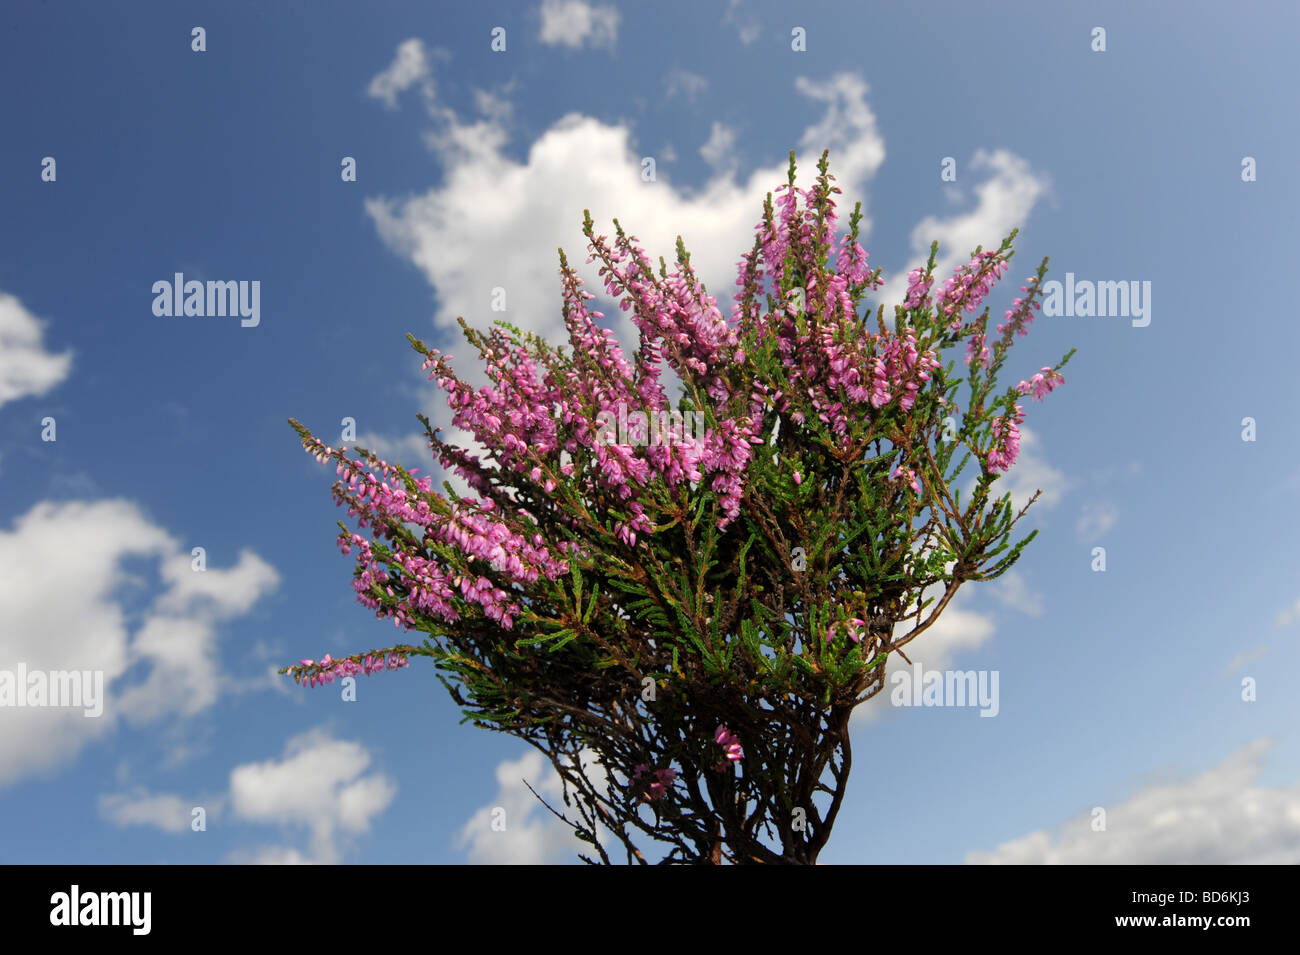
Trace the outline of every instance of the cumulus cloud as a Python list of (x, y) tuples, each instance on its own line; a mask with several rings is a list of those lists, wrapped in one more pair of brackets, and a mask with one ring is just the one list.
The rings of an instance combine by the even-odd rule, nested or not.
[(421, 40), (417, 38), (410, 38), (401, 43), (391, 64), (383, 71), (373, 77), (368, 88), (368, 95), (384, 102), (387, 108), (396, 109), (398, 95), (414, 86), (418, 86), (426, 98), (431, 98), (434, 93), (429, 57)]
[[(590, 845), (577, 839), (572, 829), (555, 818), (527, 788), (525, 781), (558, 811), (566, 812), (562, 802), (562, 781), (551, 765), (534, 750), (517, 760), (500, 762), (495, 771), (498, 789), (492, 801), (477, 810), (456, 836), (455, 846), (466, 850), (469, 861), (475, 864), (496, 864), (537, 865), (576, 860), (578, 852), (590, 852)], [(580, 755), (584, 774), (600, 792), (605, 792), (608, 781), (604, 769), (596, 763), (594, 751), (584, 750)], [(576, 820), (576, 815), (570, 810), (565, 814)]]
[(355, 837), (367, 831), (374, 819), (387, 809), (396, 792), (396, 784), (384, 773), (366, 773), (373, 757), (361, 743), (333, 738), (327, 731), (317, 728), (289, 739), (281, 758), (243, 764), (231, 770), (228, 792), (195, 800), (169, 793), (151, 793), (142, 788), (99, 796), (98, 806), (101, 817), (119, 827), (148, 826), (173, 834), (190, 831), (193, 807), (202, 806), (209, 821), (223, 814), (229, 806), (231, 821), (307, 830), (311, 844), (309, 853), (292, 846), (264, 845), (234, 850), (226, 861), (237, 864), (336, 864)]
[(1148, 785), (1106, 812), (1106, 831), (1093, 831), (1091, 810), (1081, 814), (1052, 831), (1040, 830), (1000, 845), (994, 850), (968, 853), (967, 864), (1058, 864), (1157, 865), (1300, 864), (1300, 782), (1274, 788), (1257, 782), (1272, 741), (1263, 738), (1249, 744), (1203, 774), (1183, 781)]
[[(105, 696), (102, 716), (87, 719), (81, 709), (23, 707), (0, 710), (0, 786), (32, 773), (46, 771), (74, 757), (84, 745), (111, 732), (120, 716), (138, 724), (172, 716), (190, 716), (215, 702), (222, 682), (216, 648), (218, 622), (246, 614), (253, 604), (279, 584), (275, 570), (251, 552), (243, 552), (235, 568), (192, 572), (190, 555), (172, 536), (146, 519), (134, 502), (119, 500), (41, 502), (17, 519), (12, 530), (0, 530), (0, 670), (15, 672), (21, 663), (29, 671), (102, 671)], [(141, 559), (160, 563), (161, 591), (136, 627), (128, 624), (128, 602), (153, 584), (126, 573), (125, 561)], [(128, 669), (141, 671), (130, 683), (124, 682)]]
[[(241, 765), (231, 771), (229, 793), (232, 816), (243, 821), (305, 828), (310, 835), (312, 849), (309, 861), (326, 864), (338, 862), (352, 837), (367, 831), (372, 821), (388, 807), (396, 793), (396, 783), (383, 773), (366, 773), (372, 758), (367, 748), (356, 742), (335, 739), (322, 729), (315, 729), (288, 740), (282, 758)], [(294, 849), (257, 850), (262, 854), (257, 861), (278, 863), (308, 861)]]
[(584, 0), (543, 0), (540, 10), (541, 26), (539, 38), (543, 43), (553, 46), (565, 46), (576, 49), (585, 46), (613, 49), (616, 43), (620, 14), (614, 7), (593, 4)]
[[(531, 144), (522, 163), (503, 153), (507, 133), (492, 116), (469, 123), (446, 106), (433, 108), (437, 128), (425, 138), (445, 168), (443, 184), (406, 199), (374, 198), (366, 206), (382, 238), (421, 269), (438, 294), (437, 327), (453, 330), (461, 314), (472, 324), (484, 324), (494, 287), (507, 291), (507, 319), (554, 342), (566, 339), (559, 304), (556, 246), (565, 247), (593, 291), (603, 293), (594, 268), (583, 265), (582, 209), (588, 209), (604, 233), (615, 216), (640, 238), (651, 255), (671, 256), (679, 233), (692, 253), (692, 263), (724, 309), (729, 307), (738, 258), (750, 245), (764, 196), (786, 178), (786, 161), (759, 168), (742, 178), (733, 168), (716, 176), (698, 193), (673, 185), (666, 174), (649, 183), (641, 179), (640, 153), (632, 148), (630, 129), (574, 113), (562, 117)], [(815, 175), (815, 157), (831, 147), (833, 169), (846, 195), (859, 196), (884, 159), (884, 146), (866, 99), (867, 86), (860, 78), (843, 73), (820, 83), (801, 78), (795, 83), (800, 93), (822, 107), (822, 116), (801, 133), (800, 185), (809, 185)], [(720, 155), (715, 135), (711, 154)]]
[(18, 298), (10, 294), (0, 293), (0, 407), (9, 402), (30, 396), (42, 396), (66, 379), (71, 369), (72, 351), (55, 354), (46, 350), (43, 343), (43, 329), (41, 321), (26, 310)]

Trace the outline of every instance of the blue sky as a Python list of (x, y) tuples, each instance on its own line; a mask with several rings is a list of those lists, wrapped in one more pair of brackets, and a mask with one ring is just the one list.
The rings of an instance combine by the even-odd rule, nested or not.
[[(997, 315), (1045, 254), (1054, 279), (1151, 282), (1150, 325), (1119, 317), (1041, 317), (1015, 350), (1004, 379), (1015, 383), (1077, 346), (1064, 387), (1028, 409), (1022, 458), (1000, 488), (1043, 495), (1017, 530), (1042, 529), (1011, 577), (965, 588), (938, 625), (911, 645), (924, 665), (1000, 672), (998, 717), (967, 708), (893, 708), (882, 694), (856, 719), (850, 793), (822, 862), (1300, 862), (1299, 560), (1293, 538), (1300, 495), (1294, 387), (1278, 357), (1300, 348), (1290, 305), (1297, 238), (1296, 6), (1289, 3), (1152, 5), (896, 4), (658, 3), (563, 3), (8, 4), (0, 15), (0, 217), (0, 670), (102, 668), (108, 682), (103, 716), (54, 709), (0, 708), (0, 862), (572, 862), (577, 849), (518, 782), (549, 783), (527, 745), (459, 723), (429, 663), (360, 680), (356, 703), (270, 675), (277, 665), (389, 643), (395, 632), (353, 601), (350, 561), (338, 554), (329, 473), (305, 455), (285, 420), (293, 415), (334, 445), (342, 418), (355, 418), (361, 444), (428, 470), (415, 413), (450, 418), (403, 337), (409, 331), (458, 355), (455, 316), (486, 327), (492, 287), (508, 288), (510, 320), (556, 339), (560, 324), (557, 246), (583, 261), (582, 209), (607, 233), (615, 216), (658, 257), (681, 235), (725, 313), (740, 254), (795, 148), (805, 174), (828, 147), (844, 216), (862, 199), (871, 264), (885, 268), (887, 305), (935, 238), (947, 268), (1019, 226), (1016, 259), (991, 301)], [(152, 285), (179, 272), (192, 279), (260, 281), (260, 319), (156, 317)], [(485, 818), (505, 806), (508, 831), (490, 832)], [(191, 572), (191, 548), (204, 547), (208, 571)], [(190, 830), (193, 806), (207, 810), (206, 831)], [(656, 159), (656, 181), (641, 181), (641, 158)], [(944, 156), (956, 160), (956, 182), (940, 180)], [(191, 50), (192, 27), (206, 29), (206, 51)], [(339, 176), (346, 156), (356, 158), (357, 182)], [(504, 52), (490, 49), (493, 27), (506, 28)], [(791, 50), (792, 28), (806, 30), (806, 51)], [(1106, 572), (1092, 570), (1094, 547), (1106, 548)]]

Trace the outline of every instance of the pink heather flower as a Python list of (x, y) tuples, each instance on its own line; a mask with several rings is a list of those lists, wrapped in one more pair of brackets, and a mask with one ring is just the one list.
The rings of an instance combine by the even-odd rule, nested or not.
[(845, 623), (838, 622), (831, 625), (827, 633), (827, 642), (831, 641), (837, 629), (841, 626), (846, 626), (849, 638), (856, 642), (861, 642), (861, 630), (867, 626), (866, 621), (860, 618), (851, 618)]
[(977, 367), (981, 364), (987, 364), (990, 354), (989, 350), (985, 343), (985, 336), (975, 331), (967, 341), (966, 348), (965, 362), (968, 366), (974, 361)]
[(1008, 471), (1018, 456), (1020, 445), (1020, 433), (1017, 425), (1023, 422), (1025, 414), (1022, 406), (1016, 404), (1014, 416), (995, 418), (991, 425), (994, 444), (987, 456), (989, 470), (995, 473)]
[(932, 278), (926, 279), (924, 268), (918, 268), (909, 273), (909, 285), (903, 307), (908, 310), (920, 307), (927, 307), (930, 303), (928, 293), (933, 282)]
[(651, 771), (648, 765), (640, 764), (635, 767), (631, 782), (633, 786), (639, 785), (647, 774), (653, 777), (646, 787), (646, 792), (642, 794), (642, 798), (649, 801), (656, 801), (663, 797), (677, 776), (675, 770), (668, 768)]
[(912, 469), (900, 465), (895, 468), (891, 475), (891, 480), (902, 478), (908, 481), (914, 492), (919, 495), (921, 492), (921, 488), (917, 478)]
[(946, 280), (938, 295), (936, 304), (939, 312), (950, 319), (952, 331), (960, 330), (962, 323), (961, 312), (973, 313), (988, 295), (991, 287), (1009, 267), (998, 251), (991, 250), (979, 253), (966, 264), (960, 266), (955, 270), (952, 278)]
[(1028, 382), (1022, 380), (1017, 387), (1022, 394), (1028, 394), (1032, 391), (1035, 400), (1041, 400), (1054, 389), (1064, 383), (1064, 379), (1062, 375), (1048, 367), (1043, 367), (1040, 372), (1032, 376)]
[[(743, 757), (743, 750), (738, 738), (722, 723), (715, 732), (715, 738), (718, 744), (723, 747), (725, 760), (732, 762), (739, 762)], [(720, 764), (719, 768), (726, 768), (726, 762)]]
[[(798, 426), (817, 419), (835, 436), (845, 436), (855, 422), (889, 408), (908, 414), (942, 365), (913, 330), (863, 334), (854, 291), (883, 284), (871, 275), (865, 250), (847, 235), (834, 248), (834, 202), (783, 184), (756, 229), (759, 251), (744, 258), (736, 284), (744, 290), (727, 320), (684, 261), (671, 276), (656, 273), (634, 236), (589, 236), (590, 262), (600, 259), (605, 288), (641, 331), (640, 349), (625, 356), (613, 331), (594, 324), (605, 316), (586, 307), (593, 298), (571, 266), (561, 270), (572, 364), (544, 361), (499, 329), (481, 336), (488, 386), (475, 389), (452, 373), (452, 356), (428, 348), (423, 368), (447, 395), (453, 426), (467, 432), (488, 455), (442, 443), (433, 448), (443, 470), (458, 476), (479, 496), (447, 499), (433, 490), (433, 479), (397, 469), (381, 459), (312, 439), (303, 444), (321, 463), (336, 460), (335, 499), (377, 540), (404, 525), (418, 530), (415, 540), (452, 547), (462, 559), (448, 562), (441, 547), (404, 548), (406, 534), (379, 558), (365, 536), (344, 533), (337, 545), (356, 562), (353, 585), (358, 601), (407, 630), (481, 614), (505, 631), (530, 612), (512, 599), (543, 577), (552, 581), (570, 572), (565, 556), (586, 557), (574, 541), (552, 543), (518, 528), (537, 523), (524, 507), (491, 499), (500, 472), (525, 476), (549, 494), (557, 490), (556, 470), (582, 500), (614, 505), (625, 517), (609, 529), (629, 549), (653, 537), (662, 491), (708, 489), (722, 496), (719, 529), (737, 520), (746, 489), (747, 469), (768, 405)], [(695, 394), (707, 396), (709, 427), (704, 434), (645, 446), (606, 445), (592, 415), (625, 407), (643, 409), (652, 422), (672, 409), (660, 376), (665, 367)], [(923, 266), (909, 272), (904, 308), (939, 311), (938, 322), (960, 332), (1007, 269), (1005, 251), (980, 251), (938, 286)], [(395, 652), (335, 661), (302, 660), (294, 678), (313, 687), (342, 677), (409, 666), (405, 655)], [(748, 361), (742, 343), (749, 336), (774, 343), (792, 394), (773, 393), (738, 366)], [(1021, 412), (995, 419), (985, 462), (992, 471), (1009, 468), (1019, 452)], [(1007, 313), (998, 352), (1032, 322), (1041, 281), (1031, 277)], [(764, 314), (764, 283), (776, 290), (792, 282), (796, 272), (810, 320), (802, 325), (781, 305)], [(1018, 388), (1040, 400), (1064, 380), (1046, 368)], [(976, 322), (967, 326), (967, 364), (988, 363), (989, 350)], [(739, 739), (721, 724), (715, 738), (726, 754), (722, 769), (744, 757)], [(652, 799), (661, 797), (677, 774), (641, 766)], [(843, 623), (850, 638), (860, 643), (866, 623), (855, 617)], [(901, 465), (892, 472), (922, 494), (918, 474)], [(747, 413), (736, 386), (753, 388)], [(814, 199), (828, 210), (823, 222), (813, 209)]]

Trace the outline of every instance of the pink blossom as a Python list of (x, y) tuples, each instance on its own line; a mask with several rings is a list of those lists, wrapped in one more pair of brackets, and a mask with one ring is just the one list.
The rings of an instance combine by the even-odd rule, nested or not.
[(921, 492), (921, 487), (915, 473), (911, 468), (905, 467), (900, 465), (895, 468), (891, 475), (891, 480), (897, 479), (901, 478), (908, 481), (913, 491), (919, 495)]
[[(337, 536), (338, 549), (354, 561), (352, 585), (358, 601), (397, 628), (438, 632), (438, 626), (490, 621), (499, 632), (532, 627), (535, 584), (569, 574), (571, 560), (588, 560), (581, 523), (595, 515), (599, 544), (634, 551), (655, 547), (657, 528), (667, 528), (664, 501), (685, 502), (702, 489), (716, 494), (716, 525), (724, 530), (738, 519), (749, 488), (749, 466), (776, 414), (785, 426), (812, 428), (843, 442), (896, 433), (899, 418), (916, 408), (957, 410), (932, 384), (943, 372), (937, 349), (966, 336), (966, 363), (976, 368), (990, 363), (984, 316), (967, 324), (1007, 269), (1008, 248), (974, 254), (937, 287), (928, 266), (910, 271), (904, 304), (910, 323), (892, 332), (858, 314), (861, 292), (882, 285), (855, 233), (836, 235), (835, 189), (799, 189), (792, 182), (777, 189), (755, 227), (755, 246), (738, 263), (735, 302), (726, 316), (681, 253), (672, 272), (658, 265), (622, 227), (612, 241), (586, 221), (589, 262), (599, 262), (599, 279), (637, 328), (638, 345), (630, 354), (590, 306), (594, 296), (562, 254), (560, 276), (567, 347), (563, 356), (500, 326), (466, 335), (483, 363), (483, 387), (471, 386), (454, 372), (452, 356), (417, 343), (424, 369), (446, 396), (453, 426), (471, 435), (481, 452), (429, 435), (430, 455), (471, 489), (465, 498), (437, 492), (432, 479), (355, 449), (335, 448), (304, 433), (304, 448), (320, 462), (335, 464), (334, 499), (359, 526)], [(604, 442), (607, 415), (635, 407), (651, 421), (682, 409), (665, 382), (679, 382), (707, 425), (694, 440), (623, 446)], [(383, 650), (342, 660), (300, 661), (294, 679), (310, 684), (408, 666), (405, 654)], [(981, 451), (989, 471), (1007, 470), (1018, 456), (1023, 409), (992, 419), (992, 443)], [(1007, 311), (996, 353), (1031, 323), (1041, 280), (1033, 278)], [(1017, 389), (1039, 401), (1065, 380), (1046, 367)], [(748, 364), (749, 343), (773, 352), (775, 380)], [(900, 464), (890, 475), (921, 496), (924, 476)], [(722, 725), (718, 741), (732, 763), (740, 760), (742, 747)], [(795, 284), (804, 290), (804, 308), (787, 308), (785, 291)], [(859, 642), (863, 623), (856, 617), (846, 623), (849, 638)], [(800, 488), (809, 458), (791, 476)], [(537, 529), (575, 527), (543, 537)]]
[(1063, 376), (1049, 367), (1043, 367), (1040, 372), (1033, 375), (1028, 382), (1022, 380), (1017, 387), (1022, 394), (1027, 394), (1032, 391), (1035, 400), (1041, 400), (1054, 389), (1064, 383)]
[(738, 738), (722, 723), (715, 732), (715, 740), (724, 750), (725, 760), (719, 768), (725, 768), (727, 764), (725, 761), (739, 762), (743, 757), (743, 750)]
[[(642, 795), (643, 800), (656, 801), (663, 797), (677, 777), (676, 771), (671, 768), (658, 769), (652, 772), (647, 764), (640, 764), (635, 767), (631, 783), (635, 787), (639, 785), (645, 785), (645, 791)], [(649, 783), (644, 781), (649, 775)]]
[(994, 419), (992, 424), (993, 444), (987, 455), (987, 462), (990, 473), (1004, 472), (1010, 469), (1018, 456), (1020, 445), (1020, 434), (1018, 426), (1024, 419), (1024, 409), (1017, 403), (1014, 416), (1004, 416)]

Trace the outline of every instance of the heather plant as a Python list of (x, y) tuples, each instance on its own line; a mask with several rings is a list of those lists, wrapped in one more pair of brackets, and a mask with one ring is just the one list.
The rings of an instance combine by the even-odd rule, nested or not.
[[(329, 447), (292, 419), (309, 453), (336, 466), (334, 494), (357, 527), (340, 522), (339, 546), (357, 559), (353, 585), (359, 601), (411, 636), (402, 643), (283, 669), (304, 685), (406, 665), (411, 657), (427, 657), (468, 721), (521, 738), (546, 755), (563, 781), (564, 811), (547, 806), (591, 847), (580, 858), (605, 863), (624, 851), (628, 862), (814, 863), (842, 808), (851, 766), (850, 715), (884, 687), (887, 660), (933, 625), (963, 583), (995, 579), (1015, 563), (1036, 532), (1013, 544), (1011, 529), (1025, 515), (992, 488), (1017, 459), (1025, 395), (1039, 400), (1063, 382), (1061, 362), (999, 393), (995, 381), (1016, 336), (1025, 335), (1039, 305), (1046, 258), (989, 337), (987, 296), (1009, 267), (1014, 231), (993, 251), (978, 250), (935, 288), (936, 243), (891, 318), (863, 303), (883, 282), (858, 240), (860, 203), (840, 235), (826, 154), (812, 188), (796, 189), (793, 152), (787, 183), (768, 195), (752, 249), (739, 262), (735, 305), (726, 317), (697, 278), (680, 237), (674, 269), (654, 264), (617, 222), (612, 242), (585, 216), (584, 233), (606, 289), (639, 330), (636, 352), (626, 355), (561, 249), (560, 268), (568, 349), (500, 321), (487, 333), (459, 324), (482, 360), (490, 383), (475, 389), (456, 376), (450, 356), (407, 336), (450, 405), (454, 422), (487, 450), (479, 453), (446, 440), (421, 416), (434, 458), (473, 491), (467, 497), (361, 448)], [(965, 503), (955, 481), (973, 460), (975, 484)], [(702, 438), (671, 424), (689, 414), (702, 414)], [(939, 356), (964, 345), (964, 375)]]

